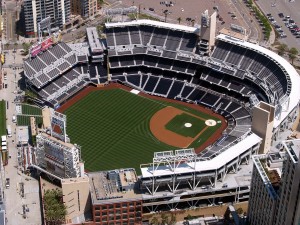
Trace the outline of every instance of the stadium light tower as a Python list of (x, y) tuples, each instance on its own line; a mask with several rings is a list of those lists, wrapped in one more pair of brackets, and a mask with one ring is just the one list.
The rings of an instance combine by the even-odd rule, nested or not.
[(42, 20), (38, 23), (38, 34), (39, 42), (42, 42), (43, 36), (43, 31), (46, 29), (50, 37), (51, 33), (51, 19), (52, 18), (48, 17)]

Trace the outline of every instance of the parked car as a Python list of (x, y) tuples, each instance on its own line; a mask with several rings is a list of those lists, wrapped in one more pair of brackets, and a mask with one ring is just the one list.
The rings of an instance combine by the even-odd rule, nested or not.
[(284, 18), (284, 14), (283, 13), (279, 13), (278, 15), (280, 18)]
[(284, 38), (288, 36), (284, 33), (281, 33), (280, 36), (282, 38)]

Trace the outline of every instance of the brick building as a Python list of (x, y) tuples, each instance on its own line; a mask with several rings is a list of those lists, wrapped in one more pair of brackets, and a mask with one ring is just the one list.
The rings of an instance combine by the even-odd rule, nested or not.
[(90, 187), (92, 206), (92, 211), (95, 225), (102, 225), (119, 224), (121, 225), (140, 224), (142, 220), (142, 197), (140, 193), (139, 195), (138, 188), (139, 182), (137, 182), (137, 178), (136, 173), (134, 169), (122, 169), (118, 170), (107, 171), (101, 172), (89, 173), (90, 183)]

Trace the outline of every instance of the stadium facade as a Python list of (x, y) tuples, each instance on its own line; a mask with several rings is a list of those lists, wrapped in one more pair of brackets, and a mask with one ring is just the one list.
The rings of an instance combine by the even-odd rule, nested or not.
[[(121, 198), (107, 197), (100, 199), (96, 196), (104, 193), (94, 184), (90, 184), (95, 193), (93, 204), (95, 224), (106, 224), (112, 211), (113, 221), (122, 220), (116, 213), (123, 207), (120, 202), (126, 202), (124, 208), (133, 210), (136, 220), (128, 223), (140, 222), (143, 214), (171, 210), (171, 211), (225, 203), (249, 201), (250, 183), (244, 180), (250, 176), (251, 156), (259, 153), (260, 143), (276, 140), (282, 129), (288, 129), (291, 122), (295, 120), (298, 111), (300, 95), (299, 89), (300, 79), (296, 71), (287, 61), (271, 51), (260, 46), (226, 34), (218, 34), (215, 44), (201, 35), (201, 28), (197, 28), (146, 20), (106, 24), (106, 39), (104, 67), (100, 64), (89, 64), (87, 59), (91, 54), (76, 51), (76, 47), (63, 43), (59, 43), (24, 62), (24, 69), (27, 86), (38, 95), (41, 101), (54, 107), (58, 107), (87, 85), (104, 85), (110, 82), (118, 82), (148, 94), (204, 106), (223, 116), (227, 121), (227, 128), (216, 142), (197, 155), (190, 149), (180, 149), (175, 151), (159, 152), (155, 153), (152, 164), (141, 165), (141, 175), (135, 182), (136, 186), (123, 191), (121, 183), (117, 188), (125, 195)], [(266, 125), (271, 131), (265, 136), (251, 129), (256, 119), (252, 117), (253, 107), (261, 107), (261, 113), (268, 114), (271, 123)], [(101, 179), (111, 183), (110, 170), (91, 175), (91, 179)], [(117, 175), (124, 172), (117, 169)], [(134, 194), (126, 197), (127, 192)], [(266, 111), (266, 105), (272, 106)], [(86, 48), (93, 47), (83, 44)], [(85, 59), (80, 61), (80, 56)]]

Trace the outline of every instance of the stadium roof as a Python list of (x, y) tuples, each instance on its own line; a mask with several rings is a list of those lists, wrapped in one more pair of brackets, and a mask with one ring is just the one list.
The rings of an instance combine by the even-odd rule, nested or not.
[(141, 170), (143, 179), (144, 178), (156, 176), (160, 176), (176, 174), (187, 173), (191, 173), (195, 171), (207, 171), (216, 170), (234, 159), (245, 152), (248, 149), (262, 141), (257, 135), (253, 133), (235, 145), (231, 147), (214, 158), (212, 160), (196, 162), (195, 165), (195, 169), (193, 169), (195, 163), (182, 163), (173, 171), (166, 165), (160, 166), (154, 171), (152, 171), (152, 167), (142, 167)]
[(299, 89), (300, 85), (300, 77), (299, 75), (293, 66), (286, 60), (274, 52), (267, 49), (259, 45), (244, 41), (238, 39), (222, 34), (221, 34), (216, 37), (219, 39), (233, 42), (251, 49), (253, 49), (267, 55), (283, 67), (287, 72), (290, 78), (291, 82), (291, 91), (289, 97), (289, 102), (287, 105), (288, 109), (287, 110), (283, 110), (279, 119), (275, 117), (274, 124), (274, 128), (277, 128), (280, 124), (289, 114), (298, 104), (300, 99), (300, 93)]
[(115, 23), (106, 23), (105, 26), (107, 28), (119, 27), (124, 26), (133, 26), (144, 25), (155, 26), (170, 29), (179, 30), (187, 32), (195, 32), (199, 29), (197, 27), (193, 27), (176, 24), (167, 23), (158, 21), (150, 20), (136, 20), (132, 21)]
[(103, 48), (99, 40), (98, 31), (97, 33), (96, 27), (88, 27), (87, 29), (86, 27), (88, 41), (92, 52), (103, 52)]

